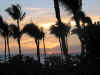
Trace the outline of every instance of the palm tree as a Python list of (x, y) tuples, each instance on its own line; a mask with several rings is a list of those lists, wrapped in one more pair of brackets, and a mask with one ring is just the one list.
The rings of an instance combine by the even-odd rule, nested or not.
[[(86, 34), (85, 36), (85, 29), (83, 24), (83, 28), (81, 28), (80, 23), (80, 21), (82, 21), (84, 25), (86, 23), (86, 19), (85, 14), (82, 10), (82, 0), (72, 0), (74, 1), (68, 0), (59, 0), (60, 3), (65, 6), (65, 8), (73, 14), (73, 17), (76, 23), (76, 27), (77, 25), (78, 29), (76, 29), (80, 31), (77, 31), (77, 33), (81, 42), (82, 51), (82, 55), (84, 55), (85, 51), (84, 53), (85, 49), (85, 45), (86, 37), (85, 38)], [(88, 18), (87, 18), (88, 20), (90, 19)], [(91, 23), (91, 22), (90, 21), (90, 23)]]
[(75, 19), (77, 26), (78, 27), (80, 28), (80, 24), (78, 23), (80, 23), (80, 19), (82, 19), (85, 15), (83, 11), (82, 10), (82, 0), (72, 0), (74, 1), (68, 0), (59, 0), (60, 3), (64, 6), (65, 6), (66, 10), (70, 11), (73, 15), (74, 20)]
[(43, 28), (41, 28), (41, 32), (40, 33), (42, 36), (43, 43), (44, 49), (44, 63), (47, 64), (47, 57), (45, 44), (45, 34), (43, 30)]
[(82, 19), (83, 25), (87, 24), (87, 26), (90, 25), (92, 25), (92, 21), (90, 17), (85, 17)]
[(68, 33), (70, 29), (70, 27), (69, 26), (65, 26), (65, 24), (64, 24), (60, 22), (61, 23), (57, 22), (59, 23), (56, 23), (56, 25), (52, 25), (50, 29), (51, 33), (55, 35), (55, 36), (59, 38), (60, 48), (61, 46), (61, 53), (62, 51), (66, 59), (68, 58), (68, 48), (66, 39), (68, 35)]
[(85, 53), (86, 51), (85, 47), (85, 43), (84, 36), (85, 36), (82, 30), (83, 29), (77, 28), (76, 28), (72, 30), (72, 35), (75, 34), (77, 34), (79, 39), (81, 43), (81, 56), (83, 56), (87, 53)]
[[(9, 35), (13, 37), (15, 39), (17, 39), (18, 46), (19, 44), (20, 46), (19, 47), (22, 45), (19, 43), (18, 39), (22, 39), (21, 38), (22, 34), (18, 27), (14, 24), (10, 24), (9, 26), (10, 34)], [(19, 48), (19, 49), (20, 49), (21, 48)], [(19, 52), (20, 54), (20, 51)], [(22, 53), (21, 54), (22, 56)]]
[(6, 56), (7, 50), (7, 44), (5, 36), (3, 32), (2, 33), (0, 29), (0, 35), (4, 37), (5, 45), (5, 53), (4, 51), (5, 57), (4, 56), (5, 60), (5, 64), (6, 62), (7, 54)]
[[(86, 32), (88, 29), (86, 28), (92, 27), (88, 25), (92, 25), (92, 21), (90, 17), (85, 17), (82, 19), (83, 25), (82, 23), (83, 28), (76, 28), (72, 30), (72, 34), (77, 34), (80, 40), (81, 44), (81, 56), (87, 55), (86, 54), (86, 40), (89, 38)], [(87, 27), (84, 25), (87, 24)]]
[(40, 41), (38, 40), (40, 40), (44, 37), (44, 33), (40, 31), (40, 30), (35, 24), (31, 23), (31, 24), (24, 25), (26, 26), (24, 27), (22, 33), (25, 33), (32, 37), (34, 37), (37, 48), (37, 54), (38, 62), (40, 62), (40, 52), (39, 43)]
[(6, 57), (7, 55), (6, 54), (7, 50), (6, 52), (6, 47), (8, 47), (8, 52), (9, 58), (10, 60), (11, 56), (9, 44), (9, 31), (8, 24), (7, 23), (3, 21), (2, 17), (0, 15), (0, 34), (4, 37), (5, 43), (5, 64), (6, 62)]
[[(61, 17), (60, 16), (59, 0), (54, 0), (55, 15), (56, 14), (57, 21), (58, 23), (57, 24), (58, 25), (58, 29), (57, 30), (59, 30), (60, 29), (61, 30), (61, 33), (59, 37), (59, 40), (61, 43), (60, 43), (60, 46), (61, 46), (61, 53), (62, 51), (62, 50), (65, 56), (66, 59), (67, 60), (68, 57), (68, 46), (66, 46), (67, 43), (66, 43), (67, 42), (65, 37), (66, 33), (63, 33), (66, 32), (66, 28), (63, 23), (61, 22)], [(54, 32), (56, 30), (57, 27), (53, 26), (51, 27), (51, 34), (54, 28)], [(64, 29), (65, 29), (65, 31), (63, 32), (62, 30), (63, 30), (63, 29), (61, 29), (62, 28), (65, 27)], [(68, 27), (68, 31), (70, 28)], [(63, 36), (61, 36), (62, 34)], [(60, 32), (60, 31), (57, 31)], [(60, 28), (60, 27), (62, 27)]]
[[(17, 21), (18, 30), (20, 31), (20, 26), (19, 25), (21, 24), (19, 24), (21, 20), (23, 20), (26, 14), (25, 12), (23, 13), (21, 9), (21, 7), (18, 3), (17, 5), (13, 5), (5, 10), (7, 11), (5, 12), (9, 12), (8, 13), (14, 20), (18, 20)], [(21, 56), (22, 55), (21, 51), (20, 40), (20, 35), (17, 39), (19, 47), (19, 55)]]
[(54, 0), (54, 6), (55, 10), (56, 18), (58, 22), (61, 22), (60, 11), (59, 4), (58, 0)]
[(3, 20), (1, 15), (0, 17), (0, 35), (4, 37), (5, 45), (5, 53), (4, 51), (5, 55), (5, 64), (6, 62), (6, 56), (7, 58), (6, 51), (7, 53), (6, 48), (6, 38), (4, 34), (4, 30), (3, 32), (1, 28), (3, 24)]

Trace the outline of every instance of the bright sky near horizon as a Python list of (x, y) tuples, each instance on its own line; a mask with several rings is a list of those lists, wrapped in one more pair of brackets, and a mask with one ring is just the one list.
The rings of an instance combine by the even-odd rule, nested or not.
[[(9, 23), (14, 23), (13, 21), (5, 11), (5, 9), (10, 6), (12, 5), (10, 4), (15, 4), (19, 3), (22, 7), (24, 12), (25, 10), (26, 14), (27, 12), (25, 20), (21, 23), (24, 24), (28, 23), (32, 20), (31, 19), (37, 24), (40, 26), (41, 25), (45, 27), (43, 28), (49, 28), (47, 27), (51, 25), (49, 24), (53, 24), (56, 21), (53, 7), (53, 0), (0, 0), (0, 15), (2, 15), (5, 20)], [(88, 16), (91, 16), (93, 20), (99, 20), (100, 12), (100, 0), (83, 0), (83, 9)], [(24, 35), (21, 41), (22, 45), (22, 49), (26, 51), (26, 52), (30, 52), (34, 49), (31, 48), (33, 48), (33, 45), (35, 49), (35, 44), (32, 42), (34, 42), (33, 39), (28, 36)], [(46, 35), (46, 47), (49, 49), (47, 50), (55, 49), (59, 49), (59, 44), (57, 39), (52, 35), (48, 35), (47, 37)], [(80, 49), (79, 46), (80, 44), (77, 38), (78, 37), (72, 36), (70, 40), (69, 38), (69, 41), (68, 41), (70, 45), (72, 48), (69, 49), (71, 50), (73, 49), (76, 50), (76, 52)], [(65, 14), (62, 8), (61, 13), (62, 11), (61, 15), (64, 22), (69, 21), (69, 20), (71, 18), (67, 17), (68, 16), (66, 12)], [(17, 50), (14, 48), (17, 48), (17, 42), (12, 39), (10, 39), (11, 43), (10, 46), (12, 49), (13, 51), (14, 49)], [(4, 41), (2, 40), (1, 39), (4, 39), (0, 37), (0, 44), (1, 44), (0, 47), (1, 51), (0, 49), (1, 53), (3, 51), (2, 48), (4, 48)], [(74, 41), (74, 43), (70, 42), (73, 41)], [(41, 47), (42, 48), (43, 48), (42, 44)], [(52, 38), (54, 39), (49, 39)], [(29, 51), (26, 50), (28, 49)], [(75, 52), (74, 50), (73, 52)]]

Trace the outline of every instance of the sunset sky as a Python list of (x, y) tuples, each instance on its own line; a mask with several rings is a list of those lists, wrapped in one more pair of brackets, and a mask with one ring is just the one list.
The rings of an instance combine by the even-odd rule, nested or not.
[[(31, 22), (32, 21), (40, 27), (43, 26), (46, 34), (46, 36), (45, 40), (46, 46), (48, 53), (53, 53), (58, 52), (60, 51), (58, 39), (56, 39), (54, 35), (49, 34), (49, 30), (48, 32), (50, 26), (56, 22), (56, 21), (53, 5), (53, 0), (0, 0), (0, 15), (2, 15), (5, 21), (6, 21), (10, 24), (11, 23), (15, 23), (15, 21), (11, 19), (11, 18), (5, 11), (6, 8), (10, 6), (12, 5), (10, 4), (15, 4), (19, 3), (22, 7), (23, 11), (27, 12), (26, 13), (26, 16), (24, 20), (21, 23), (21, 27), (22, 27), (26, 24)], [(86, 15), (91, 17), (93, 21), (97, 21), (100, 20), (100, 0), (83, 0), (83, 9), (86, 14)], [(25, 34), (25, 36), (24, 34), (21, 40), (21, 43), (22, 49), (24, 53), (29, 53), (33, 52), (33, 48), (35, 48), (35, 46), (34, 39), (30, 37)], [(68, 40), (69, 46), (70, 53), (71, 52), (79, 52), (80, 48), (80, 43), (76, 35), (72, 35), (74, 36), (69, 36)], [(62, 21), (67, 23), (70, 22), (71, 16), (72, 15), (68, 12), (65, 13), (64, 9), (61, 6), (61, 13)], [(12, 38), (10, 38), (10, 47), (13, 53), (17, 53), (18, 52), (17, 50), (18, 48), (16, 40), (15, 40)], [(0, 37), (0, 53), (3, 53), (4, 51), (4, 42), (3, 37)], [(43, 48), (42, 42), (41, 40), (40, 47), (41, 48)], [(73, 41), (75, 42), (72, 42)], [(34, 50), (35, 52), (35, 49)], [(42, 52), (42, 49), (41, 50)]]

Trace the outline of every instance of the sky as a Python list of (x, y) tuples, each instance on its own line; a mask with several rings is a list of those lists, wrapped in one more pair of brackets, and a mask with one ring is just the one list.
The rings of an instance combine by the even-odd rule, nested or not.
[[(53, 53), (58, 52), (58, 53), (60, 52), (59, 43), (57, 38), (55, 38), (55, 36), (50, 34), (48, 30), (49, 30), (49, 26), (50, 26), (56, 22), (55, 14), (53, 6), (53, 0), (0, 0), (0, 13), (3, 17), (5, 21), (6, 21), (10, 24), (11, 23), (16, 23), (16, 21), (12, 20), (12, 19), (5, 11), (5, 9), (13, 4), (17, 4), (18, 3), (22, 6), (22, 10), (26, 12), (26, 16), (24, 20), (20, 23), (22, 28), (25, 24), (32, 22), (30, 21), (32, 21), (40, 27), (43, 26), (46, 34), (45, 40), (46, 46), (48, 53)], [(100, 5), (100, 0), (83, 0), (83, 10), (86, 14), (86, 15), (91, 17), (93, 21), (96, 21), (100, 19), (100, 7), (99, 9)], [(21, 44), (23, 53), (29, 53), (33, 52), (33, 48), (34, 48), (34, 52), (36, 52), (36, 47), (34, 41), (34, 39), (25, 34), (25, 36), (24, 34), (21, 40)], [(71, 36), (69, 36), (68, 39), (69, 52), (79, 52), (80, 48), (80, 41), (79, 41), (77, 36), (75, 35)], [(71, 16), (71, 15), (67, 10), (65, 14), (65, 11), (61, 6), (61, 15), (62, 21), (67, 23), (70, 22)], [(10, 47), (12, 51), (10, 52), (14, 53), (18, 53), (17, 49), (18, 49), (17, 41), (12, 38), (10, 38)], [(4, 41), (3, 37), (0, 37), (0, 53), (4, 53)], [(43, 47), (42, 40), (40, 44), (41, 52), (43, 52)]]

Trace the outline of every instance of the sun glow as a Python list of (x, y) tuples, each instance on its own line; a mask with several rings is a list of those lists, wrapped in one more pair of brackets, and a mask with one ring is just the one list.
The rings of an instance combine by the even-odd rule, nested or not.
[(71, 26), (75, 26), (76, 24), (76, 22), (75, 21), (71, 21)]
[(42, 27), (46, 29), (49, 29), (50, 27), (51, 26), (55, 23), (48, 23), (46, 24), (40, 24), (40, 27)]

